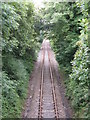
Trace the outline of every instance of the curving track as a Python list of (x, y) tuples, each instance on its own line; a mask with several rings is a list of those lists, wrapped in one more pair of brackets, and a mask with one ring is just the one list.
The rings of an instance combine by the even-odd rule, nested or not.
[(39, 118), (37, 119), (46, 118), (56, 118), (54, 119), (63, 118), (69, 118), (73, 115), (71, 115), (71, 110), (65, 97), (62, 97), (62, 96), (61, 92), (65, 92), (61, 90), (60, 91), (61, 87), (58, 82), (60, 81), (60, 79), (57, 74), (58, 74), (58, 70), (57, 72), (58, 67), (57, 62), (56, 62), (54, 54), (50, 47), (49, 41), (48, 40), (44, 40), (42, 44), (42, 47), (38, 58), (36, 67), (34, 73), (35, 73), (30, 82), (31, 82), (29, 86), (30, 86), (29, 91), (28, 97), (26, 103), (24, 111), (22, 115), (22, 117), (27, 118)]

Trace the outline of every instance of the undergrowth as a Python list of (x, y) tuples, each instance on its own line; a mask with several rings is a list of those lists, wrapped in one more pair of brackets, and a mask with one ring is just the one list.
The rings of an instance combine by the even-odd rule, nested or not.
[(32, 58), (29, 58), (29, 61), (21, 59), (16, 58), (12, 55), (7, 55), (9, 56), (5, 56), (3, 60), (4, 68), (3, 66), (2, 83), (2, 96), (3, 94), (2, 103), (2, 113), (4, 118), (8, 116), (10, 118), (20, 117), (21, 112), (24, 102), (25, 99), (27, 95), (28, 85), (30, 73), (32, 71), (34, 62)]

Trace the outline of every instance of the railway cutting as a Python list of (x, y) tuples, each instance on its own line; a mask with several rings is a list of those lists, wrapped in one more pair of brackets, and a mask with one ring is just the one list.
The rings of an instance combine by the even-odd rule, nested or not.
[(47, 118), (52, 118), (56, 119), (61, 118), (71, 118), (72, 116), (72, 111), (68, 101), (65, 96), (65, 92), (62, 85), (60, 77), (58, 68), (58, 64), (55, 58), (54, 52), (52, 50), (50, 45), (49, 40), (44, 40), (42, 44), (42, 45), (41, 49), (38, 55), (37, 63), (36, 63), (34, 72), (33, 73), (32, 77), (30, 81), (29, 87), (27, 100), (26, 101), (24, 110), (22, 114), (22, 117), (25, 118), (36, 118), (40, 119)]

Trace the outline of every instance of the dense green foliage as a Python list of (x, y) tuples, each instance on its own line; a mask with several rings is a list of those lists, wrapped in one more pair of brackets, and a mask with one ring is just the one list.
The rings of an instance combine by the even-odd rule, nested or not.
[(85, 2), (81, 0), (81, 1), (67, 3), (53, 2), (46, 3), (46, 5), (44, 9), (43, 8), (43, 13), (45, 17), (44, 19), (46, 20), (44, 26), (48, 25), (47, 30), (46, 28), (46, 33), (48, 37), (51, 41), (51, 43), (56, 54), (57, 61), (59, 62), (60, 68), (64, 68), (63, 69), (68, 76), (68, 77), (65, 81), (67, 89), (67, 95), (68, 97), (71, 101), (72, 107), (74, 108), (76, 117), (86, 118), (90, 117), (89, 114), (89, 96), (88, 92), (89, 86), (89, 52), (88, 39), (89, 41), (88, 34), (88, 13), (90, 10), (89, 6), (89, 2)]
[(38, 33), (35, 30), (35, 21), (34, 23), (35, 16), (34, 7), (32, 3), (27, 3), (21, 2), (23, 3), (14, 2), (10, 2), (12, 3), (2, 3), (2, 57), (3, 61), (2, 74), (2, 97), (2, 117), (11, 118), (20, 117), (20, 115), (22, 108), (24, 104), (24, 100), (26, 97), (28, 86), (29, 78), (31, 71), (32, 71), (34, 62), (36, 58), (36, 53), (39, 47), (39, 43), (37, 37)]
[[(82, 19), (82, 15), (79, 11), (80, 9), (76, 7), (76, 5), (72, 3), (59, 3), (61, 4), (55, 3), (48, 3), (52, 5), (49, 5), (49, 8), (46, 7), (47, 10), (46, 14), (45, 18), (46, 17), (48, 21), (46, 22), (49, 22), (48, 18), (49, 20), (50, 18), (50, 23), (53, 24), (53, 29), (51, 26), (51, 32), (50, 30), (51, 36), (52, 39), (53, 37), (53, 44), (55, 51), (57, 55), (57, 59), (60, 64), (64, 67), (66, 71), (70, 72), (70, 62), (73, 58), (73, 56), (76, 50), (77, 50), (77, 46), (75, 44), (79, 39), (80, 30), (81, 24), (80, 26), (78, 22), (81, 17)], [(53, 12), (48, 12), (51, 10)]]
[[(72, 62), (72, 73), (70, 75), (69, 87), (68, 92), (69, 95), (71, 98), (73, 107), (75, 108), (77, 115), (81, 117), (85, 117), (90, 118), (89, 103), (89, 75), (89, 56), (88, 35), (88, 20), (87, 16), (88, 18), (87, 8), (85, 8), (85, 5), (89, 4), (88, 3), (86, 4), (85, 2), (85, 4), (81, 10), (83, 15), (83, 18), (79, 21), (81, 22), (80, 25), (82, 26), (82, 30), (80, 32), (81, 34), (79, 36), (79, 40), (76, 44), (78, 45), (78, 49), (75, 54), (74, 56), (74, 60)], [(76, 3), (78, 4), (75, 5), (79, 4), (80, 7), (82, 5), (82, 3)], [(70, 95), (71, 93), (73, 95), (71, 96)]]
[(33, 68), (33, 65), (36, 58), (36, 54), (38, 50), (40, 42), (42, 42), (44, 37), (48, 38), (51, 42), (52, 47), (55, 52), (57, 60), (60, 66), (68, 77), (65, 81), (66, 85), (68, 99), (70, 99), (73, 109), (74, 107), (76, 117), (88, 118), (90, 114), (89, 105), (89, 95), (88, 91), (89, 87), (89, 70), (90, 66), (89, 59), (89, 50), (90, 46), (89, 37), (90, 30), (89, 32), (88, 27), (90, 20), (90, 2), (82, 0), (77, 0), (77, 2), (45, 2), (45, 8), (43, 8), (37, 12), (36, 12), (34, 7), (32, 3), (16, 2), (6, 3), (2, 3), (2, 57), (3, 61), (2, 74), (2, 116), (7, 118), (11, 118), (20, 117), (23, 106), (24, 101), (26, 97), (28, 84), (29, 80), (29, 76)]

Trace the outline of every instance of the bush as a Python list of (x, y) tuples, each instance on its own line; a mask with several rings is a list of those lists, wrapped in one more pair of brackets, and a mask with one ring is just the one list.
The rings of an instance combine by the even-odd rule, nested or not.
[(14, 79), (14, 81), (10, 80), (10, 79), (6, 73), (4, 72), (6, 71), (3, 71), (2, 76), (3, 76), (2, 79), (2, 97), (3, 95), (2, 100), (2, 112), (3, 118), (8, 117), (12, 118), (13, 117), (19, 117), (20, 112), (21, 108), (21, 103), (20, 98), (17, 92), (16, 91), (17, 83)]
[[(81, 111), (82, 113), (81, 109), (83, 109), (83, 113), (87, 110), (85, 109), (89, 109), (89, 96), (88, 92), (89, 84), (89, 76), (88, 61), (88, 57), (89, 59), (88, 52), (88, 47), (86, 47), (86, 45), (82, 43), (82, 44), (77, 51), (74, 57), (74, 60), (72, 62), (73, 67), (72, 68), (72, 73), (70, 75), (70, 79), (68, 89), (69, 87), (68, 95), (71, 96), (72, 104), (75, 109), (76, 113), (79, 117), (88, 117), (89, 113), (88, 115), (88, 111), (87, 114), (82, 114), (81, 116)], [(72, 93), (72, 97), (71, 95)]]
[[(8, 54), (10, 55), (5, 55), (3, 59), (3, 72), (2, 77), (3, 75), (2, 82), (2, 97), (3, 95), (2, 102), (2, 113), (3, 117), (9, 117), (7, 118), (11, 117), (9, 118), (19, 117), (21, 112), (24, 101), (27, 95), (28, 85), (30, 73), (28, 72), (31, 72), (33, 67), (33, 62), (34, 62), (33, 60), (29, 62), (27, 60), (25, 61), (22, 59), (18, 59), (13, 56), (14, 55)], [(30, 68), (29, 66), (30, 64)]]

